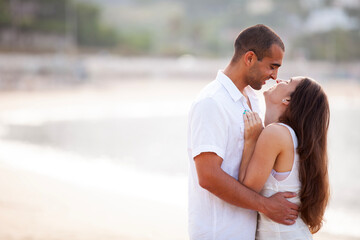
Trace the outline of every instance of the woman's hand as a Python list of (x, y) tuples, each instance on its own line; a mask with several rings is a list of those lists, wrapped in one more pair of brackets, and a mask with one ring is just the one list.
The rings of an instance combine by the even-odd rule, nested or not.
[(257, 140), (260, 134), (263, 129), (264, 128), (261, 120), (257, 112), (251, 112), (246, 110), (243, 115), (244, 117), (244, 128), (245, 126), (244, 133), (244, 137), (245, 143), (249, 143), (252, 144), (256, 143)]
[(263, 128), (262, 122), (258, 114), (246, 110), (243, 115), (244, 119), (244, 145), (242, 158), (240, 166), (239, 174), (238, 179), (241, 183), (244, 181), (249, 163), (250, 160), (254, 151), (255, 146), (258, 138)]

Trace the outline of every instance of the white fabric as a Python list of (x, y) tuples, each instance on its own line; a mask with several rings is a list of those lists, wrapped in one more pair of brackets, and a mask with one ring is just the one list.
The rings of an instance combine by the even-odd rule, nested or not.
[[(256, 239), (261, 240), (308, 240), (313, 238), (308, 228), (301, 218), (299, 216), (296, 220), (296, 223), (293, 225), (285, 225), (274, 222), (263, 214), (259, 212), (258, 225), (257, 230)], [(297, 137), (293, 129), (287, 125), (280, 123), (278, 124), (286, 127), (289, 131), (292, 137), (293, 142), (294, 146), (294, 159), (292, 169), (290, 173), (284, 180), (280, 181), (276, 180), (271, 173), (267, 180), (261, 192), (261, 194), (267, 197), (271, 196), (276, 193), (279, 192), (289, 191), (299, 193), (301, 186), (299, 178), (299, 172), (298, 168), (299, 160), (299, 156), (296, 150), (298, 145)], [(289, 199), (288, 200), (299, 205), (300, 201), (299, 196)]]
[(273, 169), (272, 169), (271, 173), (274, 178), (279, 181), (283, 180), (288, 177), (291, 171), (283, 172), (278, 172)]
[[(193, 104), (189, 114), (188, 137), (188, 155), (190, 160), (189, 181), (189, 234), (191, 240), (217, 240), (242, 239), (246, 240), (255, 238), (256, 224), (256, 212), (251, 210), (240, 208), (227, 203), (199, 186), (197, 174), (193, 158), (203, 152), (214, 152), (223, 159), (221, 169), (237, 180), (240, 163), (242, 156), (244, 141), (243, 135), (244, 131), (243, 114), (245, 109), (249, 110), (246, 99), (232, 82), (223, 72), (219, 71), (215, 80), (208, 84), (201, 92)], [(258, 100), (254, 91), (251, 87), (246, 87), (245, 91), (250, 100), (253, 111), (257, 112), (262, 116), (260, 109)]]

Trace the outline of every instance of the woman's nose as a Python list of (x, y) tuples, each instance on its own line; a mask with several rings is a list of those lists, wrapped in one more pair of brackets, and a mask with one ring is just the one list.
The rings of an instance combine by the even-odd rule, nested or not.
[(277, 78), (276, 83), (280, 83), (284, 81), (285, 80), (278, 79)]

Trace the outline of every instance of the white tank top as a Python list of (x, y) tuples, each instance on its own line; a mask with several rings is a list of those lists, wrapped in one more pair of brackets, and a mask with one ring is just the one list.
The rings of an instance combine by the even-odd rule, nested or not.
[[(296, 220), (296, 223), (290, 226), (277, 223), (273, 221), (261, 213), (259, 213), (257, 230), (256, 239), (263, 240), (295, 240), (299, 239), (304, 240), (312, 239), (312, 236), (307, 226), (299, 216)], [(299, 172), (298, 168), (299, 160), (299, 156), (296, 149), (297, 149), (298, 145), (297, 137), (294, 131), (291, 127), (287, 125), (282, 123), (277, 123), (287, 128), (292, 137), (294, 148), (294, 159), (292, 169), (286, 178), (280, 181), (278, 180), (271, 174), (267, 180), (261, 192), (262, 195), (268, 197), (278, 192), (282, 192), (289, 191), (299, 193), (301, 186), (299, 178)], [(289, 198), (288, 200), (296, 204), (300, 205), (300, 200), (298, 196), (293, 198)]]

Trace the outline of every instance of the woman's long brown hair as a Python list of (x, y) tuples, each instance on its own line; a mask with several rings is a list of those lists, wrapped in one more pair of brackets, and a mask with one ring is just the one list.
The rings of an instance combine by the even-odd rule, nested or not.
[(298, 146), (297, 150), (300, 159), (299, 164), (299, 177), (301, 182), (300, 199), (301, 203), (300, 208), (300, 215), (304, 222), (308, 225), (311, 232), (316, 233), (322, 227), (323, 217), (328, 201), (330, 192), (328, 174), (327, 139), (327, 132), (329, 125), (330, 112), (327, 97), (320, 85), (308, 78), (304, 78), (300, 82), (293, 93), (290, 96), (290, 102), (287, 108), (279, 120), (279, 121), (289, 125), (293, 128), (298, 138)]

